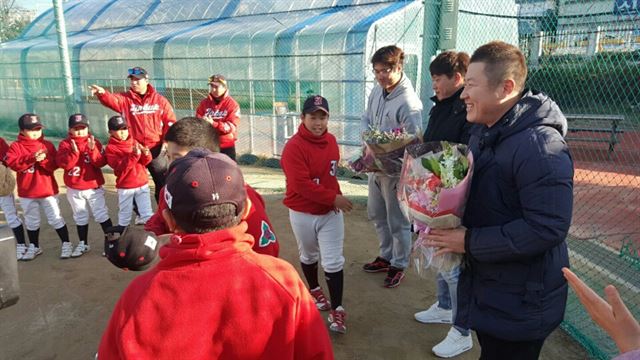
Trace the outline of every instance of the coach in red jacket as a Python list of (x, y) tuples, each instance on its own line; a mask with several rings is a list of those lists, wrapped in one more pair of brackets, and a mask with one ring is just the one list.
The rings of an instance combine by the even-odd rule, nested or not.
[(206, 120), (218, 131), (220, 143), (220, 151), (227, 155), (235, 161), (236, 157), (235, 143), (237, 139), (237, 129), (240, 119), (240, 109), (239, 105), (229, 94), (226, 80), (224, 76), (220, 74), (209, 76), (209, 81), (210, 91), (208, 96), (201, 101), (196, 111), (196, 117)]
[(158, 93), (149, 83), (147, 71), (140, 67), (135, 67), (128, 70), (128, 77), (130, 81), (130, 89), (126, 92), (114, 94), (97, 85), (90, 85), (92, 95), (96, 95), (103, 105), (117, 112), (126, 119), (131, 136), (140, 144), (150, 149), (153, 159), (147, 166), (155, 185), (155, 197), (157, 202), (160, 188), (164, 185), (164, 178), (168, 165), (166, 156), (160, 156), (163, 149), (162, 139), (167, 130), (176, 120), (172, 106), (167, 99)]

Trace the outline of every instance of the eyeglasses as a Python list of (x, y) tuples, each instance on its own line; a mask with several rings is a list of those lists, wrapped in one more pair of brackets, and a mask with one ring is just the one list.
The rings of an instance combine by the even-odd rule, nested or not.
[(146, 71), (143, 69), (139, 67), (133, 67), (135, 68), (128, 69), (128, 75), (146, 75)]
[(383, 74), (388, 74), (393, 71), (393, 68), (386, 68), (378, 70), (374, 68), (373, 67), (372, 72), (374, 75)]

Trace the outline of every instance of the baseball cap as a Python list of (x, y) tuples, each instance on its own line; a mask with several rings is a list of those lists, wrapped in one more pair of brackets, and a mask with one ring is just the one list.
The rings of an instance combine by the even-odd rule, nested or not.
[(27, 113), (22, 115), (19, 119), (19, 126), (20, 130), (33, 130), (44, 127), (40, 121), (39, 116), (35, 114), (29, 113)]
[(108, 128), (110, 131), (114, 131), (128, 128), (128, 125), (126, 121), (123, 117), (119, 115), (116, 115), (109, 118), (108, 123)]
[(148, 74), (146, 70), (144, 68), (140, 67), (134, 67), (129, 69), (128, 70), (128, 78), (133, 77), (138, 79), (147, 78), (148, 78)]
[(328, 101), (323, 97), (319, 95), (312, 95), (305, 100), (303, 107), (303, 114), (309, 114), (314, 112), (320, 110), (328, 114), (329, 114), (329, 108)]
[(68, 120), (68, 126), (70, 129), (79, 126), (83, 125), (87, 127), (89, 127), (89, 122), (85, 115), (78, 113), (70, 116)]
[(159, 245), (157, 239), (150, 233), (146, 231), (141, 227), (119, 226), (109, 227), (105, 232), (104, 250), (106, 258), (114, 265), (119, 268), (135, 271), (145, 270), (157, 256)]
[(221, 84), (226, 87), (227, 87), (227, 83), (226, 79), (223, 75), (219, 74), (214, 74), (216, 75), (211, 75), (209, 78), (209, 84), (216, 82)]
[(198, 219), (197, 211), (212, 205), (233, 204), (236, 208), (235, 216), (242, 212), (247, 196), (244, 184), (244, 178), (237, 164), (226, 155), (221, 153), (214, 153), (205, 149), (197, 148), (192, 150), (183, 157), (174, 161), (171, 165), (166, 178), (165, 199), (168, 207), (175, 218), (193, 226), (206, 227), (212, 219)]

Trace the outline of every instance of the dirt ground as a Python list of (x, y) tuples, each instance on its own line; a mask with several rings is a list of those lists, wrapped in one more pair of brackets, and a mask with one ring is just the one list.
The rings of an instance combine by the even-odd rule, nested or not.
[[(44, 253), (31, 262), (20, 262), (21, 298), (17, 304), (0, 312), (0, 359), (92, 359), (112, 309), (121, 292), (138, 273), (119, 270), (101, 256), (102, 238), (99, 225), (92, 223), (90, 227), (91, 252), (77, 259), (59, 260), (60, 242), (54, 230), (48, 225), (43, 225), (39, 239)], [(433, 279), (421, 279), (411, 270), (399, 288), (387, 289), (381, 286), (385, 274), (366, 274), (361, 269), (362, 264), (377, 256), (377, 242), (372, 225), (368, 223), (366, 216), (366, 185), (360, 181), (343, 182), (343, 192), (356, 200), (355, 210), (346, 216), (344, 304), (348, 314), (347, 322), (348, 332), (344, 335), (332, 335), (336, 359), (436, 359), (430, 348), (443, 339), (449, 329), (448, 325), (424, 325), (413, 320), (413, 314), (431, 305), (435, 300), (435, 283)], [(281, 204), (284, 181), (279, 170), (244, 168), (248, 182), (264, 194), (268, 213), (281, 246), (281, 257), (298, 267), (297, 248), (289, 225), (287, 209)], [(561, 330), (557, 330), (547, 340), (542, 351), (541, 359), (586, 359), (587, 355), (582, 348)], [(117, 217), (117, 201), (113, 175), (107, 175), (107, 200), (113, 220)], [(74, 243), (78, 241), (68, 204), (61, 188), (60, 204)], [(479, 347), (474, 337), (474, 348), (456, 359), (478, 359)]]

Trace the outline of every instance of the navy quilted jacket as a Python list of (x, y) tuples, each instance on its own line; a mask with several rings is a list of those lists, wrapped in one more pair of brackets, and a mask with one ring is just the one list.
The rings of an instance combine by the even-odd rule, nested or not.
[(573, 162), (564, 139), (567, 129), (567, 121), (557, 105), (543, 93), (525, 91), (524, 96), (500, 121), (490, 128), (478, 125), (473, 128), (470, 143), (475, 161), (475, 169), (463, 223), (468, 229), (465, 242), (466, 254), (458, 289), (459, 307), (456, 323), (508, 341), (525, 341), (545, 338), (563, 319), (567, 296), (567, 285), (560, 268), (569, 265), (567, 246), (565, 241), (571, 222), (573, 198)]

